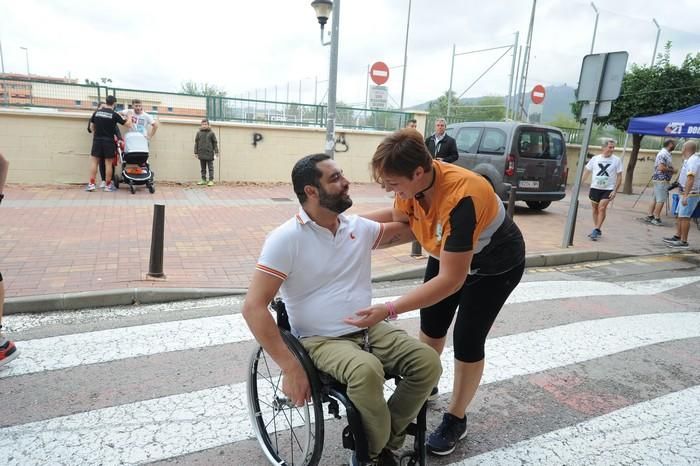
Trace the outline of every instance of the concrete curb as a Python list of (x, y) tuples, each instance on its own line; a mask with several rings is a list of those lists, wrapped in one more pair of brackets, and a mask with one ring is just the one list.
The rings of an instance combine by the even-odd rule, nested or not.
[(11, 298), (5, 299), (4, 314), (32, 313), (73, 310), (89, 308), (138, 304), (149, 304), (192, 299), (197, 299), (244, 294), (247, 290), (235, 288), (230, 289), (224, 288), (133, 288), (129, 289), (120, 289), (59, 294)]
[[(526, 267), (550, 267), (591, 261), (606, 260), (622, 258), (632, 256), (629, 254), (625, 254), (600, 251), (577, 251), (570, 252), (534, 254), (526, 256)], [(425, 265), (374, 277), (371, 281), (375, 282), (413, 279), (422, 279), (424, 276)]]
[[(192, 299), (198, 299), (246, 294), (247, 289), (231, 288), (129, 288), (121, 289), (10, 298), (5, 299), (4, 314), (32, 313), (75, 310), (88, 308), (140, 304), (150, 304)], [(548, 267), (592, 261), (616, 259), (631, 256), (624, 254), (600, 251), (578, 251), (527, 255), (526, 260), (526, 267)], [(425, 264), (403, 270), (373, 277), (372, 281), (377, 282), (414, 279), (423, 279)]]

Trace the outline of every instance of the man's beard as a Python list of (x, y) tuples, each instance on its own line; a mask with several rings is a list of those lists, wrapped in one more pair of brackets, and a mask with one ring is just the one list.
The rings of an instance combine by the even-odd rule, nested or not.
[(337, 194), (330, 194), (321, 187), (319, 190), (319, 201), (321, 206), (334, 212), (339, 214), (342, 213), (352, 206), (352, 200), (347, 193), (347, 191)]

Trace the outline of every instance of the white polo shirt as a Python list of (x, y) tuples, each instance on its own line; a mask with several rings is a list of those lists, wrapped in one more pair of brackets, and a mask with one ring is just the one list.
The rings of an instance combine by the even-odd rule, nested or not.
[[(695, 153), (687, 159), (684, 163), (678, 179), (680, 185), (686, 190), (690, 193), (695, 194), (700, 192), (700, 153)], [(688, 175), (694, 175), (694, 181), (693, 186), (686, 187), (687, 179)]]
[(298, 214), (271, 232), (266, 239), (256, 267), (260, 271), (270, 274), (283, 280), (280, 293), (286, 305), (292, 331), (296, 337), (319, 336), (339, 336), (359, 331), (357, 327), (345, 324), (342, 320), (371, 305), (371, 250), (379, 246), (384, 230), (383, 224), (353, 215), (339, 215), (339, 226), (335, 235), (312, 221), (301, 207)]

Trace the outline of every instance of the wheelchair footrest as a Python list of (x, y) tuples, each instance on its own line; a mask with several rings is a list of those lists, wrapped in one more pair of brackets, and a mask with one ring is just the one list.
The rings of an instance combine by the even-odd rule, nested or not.
[(349, 424), (343, 429), (342, 434), (342, 444), (345, 449), (355, 450), (355, 445), (354, 438), (351, 431)]
[(417, 424), (413, 422), (411, 422), (407, 427), (406, 429), (406, 433), (411, 436), (415, 437), (416, 436), (418, 431)]

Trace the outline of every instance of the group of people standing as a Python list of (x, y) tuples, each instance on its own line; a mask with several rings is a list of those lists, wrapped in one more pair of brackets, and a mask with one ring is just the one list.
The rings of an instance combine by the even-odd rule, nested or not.
[[(673, 165), (672, 153), (678, 143), (672, 139), (668, 139), (663, 142), (663, 147), (656, 155), (653, 174), (649, 183), (653, 185), (652, 197), (648, 210), (648, 215), (638, 220), (656, 226), (662, 226), (661, 213), (672, 190), (679, 188), (678, 201), (674, 206), (672, 214), (675, 218), (675, 232), (674, 236), (662, 237), (663, 241), (670, 249), (689, 249), (688, 236), (690, 228), (690, 221), (698, 207), (700, 200), (700, 178), (698, 174), (700, 170), (700, 154), (698, 150), (698, 142), (694, 140), (688, 140), (684, 142), (681, 153), (683, 158), (683, 162), (680, 171), (676, 170)], [(678, 172), (677, 180), (671, 184), (672, 176)]]
[[(141, 134), (150, 142), (159, 127), (159, 122), (151, 115), (144, 111), (142, 101), (138, 99), (132, 100), (130, 108), (123, 111), (115, 111), (116, 98), (110, 94), (106, 99), (92, 115), (89, 122), (88, 131), (93, 134), (89, 180), (86, 190), (90, 192), (97, 190), (96, 179), (98, 167), (102, 181), (98, 187), (109, 193), (116, 190), (112, 180), (115, 175), (114, 168), (118, 161), (116, 160), (117, 146), (121, 139), (121, 132), (118, 125), (122, 125), (127, 128), (127, 132), (137, 132)], [(214, 186), (214, 161), (219, 154), (218, 142), (215, 133), (211, 130), (208, 119), (202, 119), (199, 131), (195, 134), (194, 155), (200, 162), (201, 179), (198, 185)]]
[(93, 133), (93, 143), (91, 151), (91, 161), (89, 179), (86, 191), (91, 192), (97, 190), (96, 181), (97, 170), (99, 166), (102, 181), (99, 187), (108, 192), (117, 191), (113, 182), (114, 167), (118, 162), (114, 162), (117, 152), (117, 145), (122, 137), (118, 125), (126, 126), (128, 132), (138, 132), (150, 141), (155, 134), (159, 126), (159, 122), (143, 110), (143, 103), (137, 99), (132, 100), (131, 108), (121, 112), (115, 110), (117, 99), (110, 94), (105, 101), (92, 115), (89, 122), (88, 131)]

